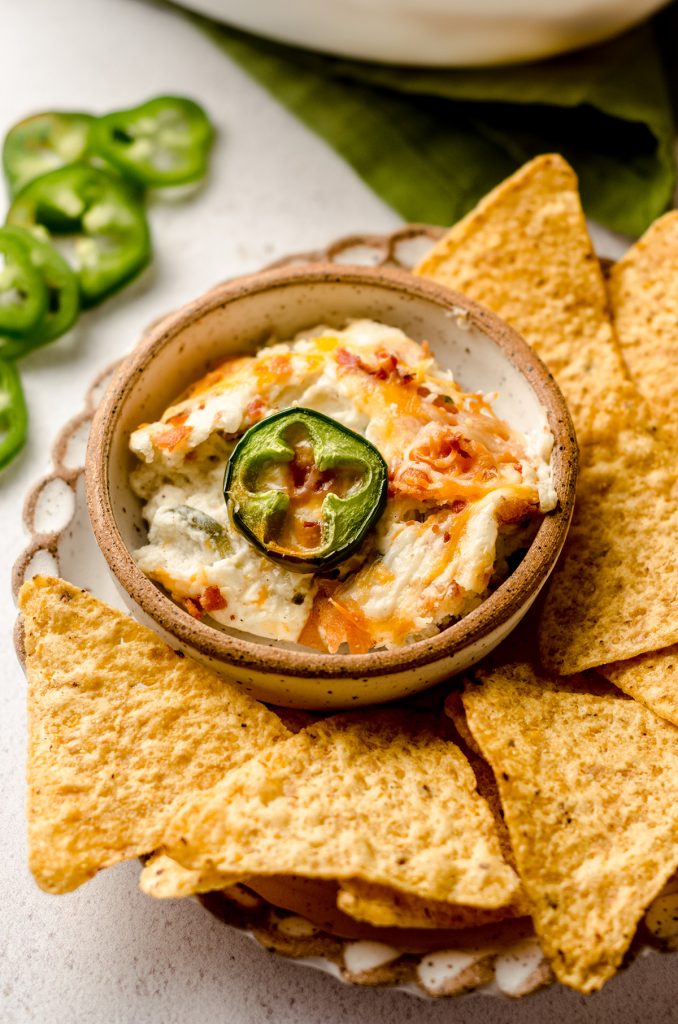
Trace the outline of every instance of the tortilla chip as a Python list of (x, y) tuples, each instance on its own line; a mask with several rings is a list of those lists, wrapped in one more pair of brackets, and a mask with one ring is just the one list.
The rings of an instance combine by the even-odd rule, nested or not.
[(484, 685), (467, 690), (463, 699), (469, 726), (495, 773), (516, 860), (540, 942), (559, 980), (583, 993), (594, 991), (616, 972), (644, 911), (678, 866), (678, 730), (632, 700), (556, 690), (557, 681), (537, 677), (529, 665), (507, 671), (500, 669), (480, 674)]
[(183, 867), (160, 850), (146, 861), (140, 875), (139, 886), (145, 894), (158, 899), (173, 899), (226, 888), (243, 881), (243, 877), (231, 875), (227, 876), (209, 870), (204, 872), (191, 871)]
[(447, 233), (417, 267), (415, 272), (456, 290), (487, 306), (514, 327), (549, 367), (567, 400), (581, 445), (595, 439), (619, 404), (610, 401), (610, 389), (626, 386), (628, 377), (613, 333), (601, 269), (590, 240), (578, 192), (576, 174), (560, 155), (545, 155), (532, 160), (485, 197), (478, 206)]
[(37, 576), (22, 587), (19, 602), (24, 621), (29, 714), (28, 795), (29, 863), (38, 884), (47, 891), (59, 894), (76, 888), (100, 869), (158, 848), (176, 798), (212, 785), (229, 769), (289, 734), (276, 716), (229, 682), (173, 651), (148, 629), (63, 580)]
[(597, 669), (606, 679), (663, 718), (678, 726), (678, 643), (662, 650), (654, 651), (626, 661), (621, 661)]
[(336, 716), (321, 721), (230, 773), (210, 791), (185, 800), (164, 837), (168, 854), (189, 869), (264, 876), (286, 875), (339, 880), (357, 878), (395, 888), (425, 898), (493, 909), (511, 903), (518, 889), (518, 877), (503, 860), (490, 810), (476, 791), (475, 776), (461, 751), (446, 738), (436, 717), (405, 710)]
[(507, 906), (495, 909), (478, 908), (432, 900), (427, 900), (386, 887), (354, 879), (341, 882), (337, 900), (337, 907), (351, 917), (378, 927), (449, 929), (461, 929), (478, 927), (499, 921), (529, 915), (529, 907), (524, 897)]
[(678, 590), (678, 559), (674, 556), (678, 530), (678, 444), (660, 432), (625, 426), (620, 420), (615, 435), (595, 445), (581, 469), (577, 489), (577, 505), (563, 553), (549, 582), (539, 627), (539, 647), (545, 668), (566, 675), (658, 650), (678, 642), (678, 616), (675, 609)]
[(674, 430), (678, 430), (676, 410), (678, 391), (678, 212), (672, 211), (656, 221), (646, 233), (609, 272), (608, 289), (614, 324), (621, 349), (632, 379), (653, 410)]

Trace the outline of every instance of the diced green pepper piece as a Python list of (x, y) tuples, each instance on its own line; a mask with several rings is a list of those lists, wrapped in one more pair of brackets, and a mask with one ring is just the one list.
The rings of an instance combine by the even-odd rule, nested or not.
[(19, 374), (14, 364), (0, 360), (0, 469), (6, 467), (20, 451), (26, 441), (28, 425), (28, 416)]
[(77, 318), (80, 307), (78, 281), (65, 259), (51, 244), (37, 237), (26, 229), (14, 226), (6, 226), (0, 230), (3, 235), (16, 241), (27, 254), (32, 265), (41, 276), (47, 291), (47, 300), (45, 312), (37, 325), (21, 338), (0, 335), (0, 358), (7, 359), (19, 358), (61, 336), (71, 327)]
[(43, 112), (27, 118), (12, 127), (5, 139), (3, 147), (3, 165), (11, 196), (15, 195), (32, 180), (65, 165), (82, 160), (88, 151), (90, 129), (95, 119), (91, 115), (78, 112)]
[[(228, 461), (224, 483), (224, 493), (236, 527), (267, 557), (298, 572), (316, 572), (330, 570), (356, 551), (385, 508), (388, 478), (387, 466), (378, 450), (367, 440), (331, 418), (309, 409), (297, 407), (274, 414), (251, 427), (237, 443)], [(323, 497), (320, 512), (320, 542), (313, 548), (281, 544), (279, 540), (291, 503), (289, 490), (265, 482), (276, 464), (292, 463), (296, 455), (294, 443), (298, 437), (307, 438), (311, 448), (317, 474), (350, 474), (355, 481), (343, 496), (328, 489)], [(318, 477), (319, 487), (324, 486), (322, 477)]]
[(188, 505), (179, 505), (169, 510), (181, 520), (189, 529), (198, 533), (207, 541), (222, 558), (227, 556), (231, 550), (231, 544), (226, 530), (217, 520), (200, 510)]
[(150, 234), (144, 212), (133, 193), (125, 183), (100, 169), (83, 164), (72, 164), (38, 178), (27, 185), (14, 200), (8, 214), (8, 223), (23, 227), (48, 237), (55, 245), (62, 241), (71, 246), (68, 255), (78, 280), (83, 307), (95, 305), (128, 282), (149, 262), (151, 254)]
[(122, 174), (143, 186), (175, 186), (193, 182), (205, 174), (208, 156), (213, 136), (212, 126), (204, 110), (192, 100), (173, 96), (160, 96), (135, 108), (114, 112), (98, 119), (92, 129), (91, 144), (93, 151), (106, 160)]
[(24, 336), (39, 323), (45, 312), (47, 305), (47, 290), (41, 274), (33, 265), (27, 251), (7, 230), (0, 228), (0, 333), (5, 333), (17, 338)]

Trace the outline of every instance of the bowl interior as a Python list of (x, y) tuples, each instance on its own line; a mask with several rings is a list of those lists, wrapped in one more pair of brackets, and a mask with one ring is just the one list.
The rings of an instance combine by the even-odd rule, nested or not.
[[(87, 458), (88, 501), (96, 538), (120, 585), (141, 612), (163, 631), (213, 666), (246, 671), (249, 677), (266, 673), (280, 677), (337, 679), (349, 675), (367, 684), (369, 678), (417, 670), (430, 682), (435, 673), (424, 667), (438, 665), (436, 681), (484, 656), (521, 618), (546, 580), (563, 544), (573, 506), (576, 471), (576, 444), (567, 408), (550, 375), (528, 347), (503, 321), (458, 294), (400, 271), (315, 264), (263, 273), (221, 285), (158, 324), (126, 359), (95, 416)], [(545, 518), (523, 562), (490, 597), (466, 617), (435, 636), (393, 651), (378, 651), (363, 655), (328, 655), (231, 631), (192, 618), (139, 571), (129, 553), (146, 541), (140, 503), (131, 490), (128, 477), (135, 461), (128, 449), (129, 435), (141, 423), (155, 420), (177, 395), (222, 359), (253, 351), (274, 337), (281, 341), (318, 324), (339, 328), (357, 317), (374, 319), (402, 329), (415, 340), (428, 342), (441, 366), (451, 369), (464, 389), (498, 393), (494, 407), (511, 425), (523, 431), (541, 431), (548, 422), (555, 439), (551, 466), (560, 506)], [(411, 691), (426, 684), (411, 677)], [(458, 658), (462, 651), (470, 653), (463, 663)]]
[(225, 358), (254, 351), (271, 339), (285, 340), (320, 323), (339, 329), (352, 319), (369, 318), (400, 328), (417, 342), (428, 341), (440, 366), (453, 371), (455, 378), (465, 389), (499, 393), (494, 405), (499, 415), (519, 430), (540, 430), (547, 424), (547, 413), (532, 385), (498, 342), (472, 313), (451, 301), (447, 309), (418, 294), (405, 293), (371, 282), (300, 280), (286, 285), (243, 295), (225, 304), (217, 304), (183, 325), (154, 349), (141, 374), (137, 373), (120, 406), (113, 433), (109, 471), (111, 509), (125, 546), (135, 548), (145, 540), (146, 528), (141, 515), (141, 504), (129, 487), (129, 473), (136, 461), (128, 449), (129, 434), (143, 422), (154, 421), (183, 389)]

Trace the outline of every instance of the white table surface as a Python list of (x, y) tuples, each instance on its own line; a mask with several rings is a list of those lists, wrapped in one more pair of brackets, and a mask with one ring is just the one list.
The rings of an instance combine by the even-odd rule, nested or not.
[[(0, 555), (5, 583), (0, 594), (2, 689), (0, 742), (0, 1020), (5, 1024), (262, 1024), (266, 1021), (329, 1024), (370, 1020), (372, 1024), (457, 1021), (467, 1024), (598, 1022), (662, 1024), (678, 1018), (678, 972), (675, 961), (655, 956), (635, 964), (595, 997), (586, 998), (554, 988), (518, 1003), (475, 995), (460, 1001), (426, 1002), (395, 992), (350, 988), (318, 973), (269, 954), (242, 935), (217, 923), (194, 901), (154, 902), (136, 890), (137, 865), (126, 864), (105, 872), (73, 894), (56, 898), (37, 889), (26, 867), (23, 764), (25, 753), (24, 679), (14, 655), (10, 631), (15, 615), (8, 583), (11, 564), (24, 543), (20, 509), (28, 486), (49, 468), (49, 450), (59, 428), (78, 408), (94, 373), (133, 345), (143, 325), (220, 279), (258, 267), (286, 253), (320, 245), (353, 230), (386, 231), (398, 225), (398, 219), (323, 142), (311, 135), (179, 15), (135, 0), (2, 0), (3, 25), (0, 73), (0, 132), (29, 112), (50, 108), (103, 110), (133, 104), (161, 92), (186, 93), (205, 103), (219, 130), (210, 183), (194, 200), (178, 205), (154, 205), (150, 213), (156, 248), (154, 266), (138, 283), (81, 320), (74, 333), (22, 365), (31, 418), (31, 443), (0, 484)], [(599, 244), (610, 256), (619, 253), (619, 242), (600, 232)]]

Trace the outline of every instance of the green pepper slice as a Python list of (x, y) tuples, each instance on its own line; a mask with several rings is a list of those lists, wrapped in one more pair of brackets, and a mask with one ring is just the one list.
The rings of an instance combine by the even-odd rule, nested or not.
[(144, 212), (131, 191), (124, 183), (100, 169), (83, 164), (72, 164), (45, 175), (29, 183), (14, 200), (8, 214), (8, 222), (48, 236), (55, 245), (62, 239), (70, 243), (73, 268), (78, 279), (83, 307), (95, 305), (129, 281), (148, 263), (151, 255), (150, 235)]
[(179, 505), (168, 510), (178, 518), (189, 531), (194, 531), (207, 541), (221, 558), (227, 557), (231, 550), (231, 545), (227, 532), (217, 520), (200, 510), (188, 505)]
[(2, 159), (5, 174), (12, 197), (34, 179), (65, 165), (82, 160), (88, 151), (90, 129), (95, 119), (92, 115), (77, 112), (45, 112), (28, 117), (12, 127), (4, 141)]
[[(355, 552), (383, 511), (386, 503), (388, 476), (386, 463), (376, 448), (364, 438), (323, 414), (301, 407), (295, 407), (272, 415), (251, 427), (236, 444), (228, 461), (224, 482), (224, 494), (237, 528), (268, 558), (298, 572), (316, 572), (330, 570)], [(301, 529), (309, 527), (309, 544), (299, 542), (297, 529), (290, 528), (301, 521)], [(295, 505), (300, 505), (297, 516), (288, 517)]]
[(34, 267), (26, 250), (6, 229), (0, 227), (0, 332), (21, 338), (39, 323), (47, 307), (47, 293), (44, 281), (38, 270)]
[(79, 291), (77, 278), (66, 261), (54, 247), (25, 229), (14, 226), (5, 226), (0, 233), (16, 241), (28, 256), (32, 265), (40, 275), (46, 287), (47, 299), (45, 312), (35, 327), (19, 339), (0, 334), (0, 358), (9, 359), (19, 358), (61, 336), (74, 324), (79, 312)]
[(212, 126), (204, 110), (192, 100), (173, 96), (160, 96), (135, 108), (114, 112), (97, 119), (92, 129), (91, 143), (93, 150), (130, 179), (143, 186), (175, 186), (193, 182), (204, 175), (213, 135)]
[(26, 440), (28, 425), (28, 416), (21, 381), (16, 367), (11, 363), (0, 360), (0, 470), (8, 465), (22, 448)]

